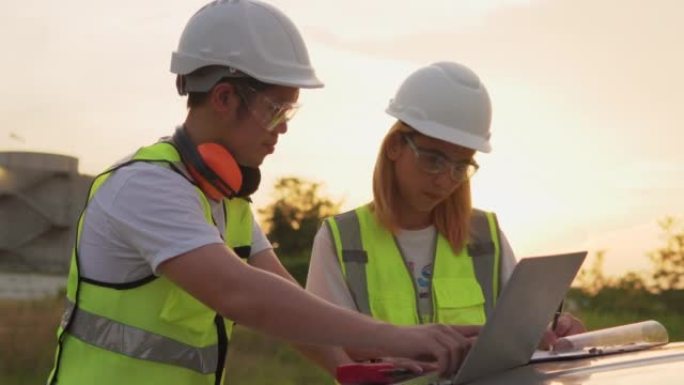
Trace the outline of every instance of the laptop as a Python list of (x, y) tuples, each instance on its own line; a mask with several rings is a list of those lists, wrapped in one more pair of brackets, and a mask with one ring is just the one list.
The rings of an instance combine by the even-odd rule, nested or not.
[(559, 305), (565, 296), (587, 254), (586, 251), (571, 253), (521, 259), (517, 264), (510, 278), (504, 288), (491, 315), (484, 326), (458, 372), (452, 377), (451, 382), (455, 385), (464, 383), (480, 377), (523, 365), (528, 363)]
[[(457, 373), (450, 378), (450, 384), (457, 385), (528, 363), (559, 305), (567, 292), (587, 254), (586, 251), (520, 259), (499, 297), (495, 308), (480, 332), (478, 337)], [(422, 379), (414, 378), (396, 384), (431, 384), (444, 382), (436, 382), (437, 373), (428, 373)]]

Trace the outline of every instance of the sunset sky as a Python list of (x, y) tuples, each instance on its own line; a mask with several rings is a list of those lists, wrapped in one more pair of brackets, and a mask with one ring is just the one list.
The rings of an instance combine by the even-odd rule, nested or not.
[[(271, 2), (290, 16), (303, 33), (313, 64), (326, 88), (301, 91), (302, 108), (273, 155), (264, 162), (262, 190), (254, 197), (257, 208), (268, 203), (274, 179), (281, 176), (297, 176), (325, 183), (326, 191), (348, 209), (370, 200), (372, 169), (380, 141), (393, 121), (383, 110), (403, 79), (414, 70), (431, 62), (447, 60), (463, 63), (477, 72), (490, 92), (493, 106), (493, 153), (477, 155), (481, 170), (473, 179), (474, 205), (495, 211), (518, 257), (574, 249), (607, 250), (606, 267), (612, 274), (650, 266), (645, 254), (659, 245), (657, 221), (667, 215), (681, 216), (684, 212), (684, 71), (684, 51), (682, 47), (684, 2), (660, 0), (484, 0), (366, 1), (280, 0)], [(57, 2), (28, 0), (0, 5), (3, 88), (0, 98), (0, 151), (49, 151), (79, 157), (81, 173), (93, 174), (141, 146), (171, 133), (185, 116), (184, 99), (175, 93), (174, 76), (168, 71), (170, 58), (187, 19), (206, 1), (123, 0), (112, 2), (72, 0)]]

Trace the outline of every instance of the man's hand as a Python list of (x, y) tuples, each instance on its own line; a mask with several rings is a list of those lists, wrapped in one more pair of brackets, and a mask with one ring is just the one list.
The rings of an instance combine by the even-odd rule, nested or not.
[(416, 374), (421, 374), (427, 372), (434, 371), (438, 371), (438, 366), (436, 362), (432, 362), (420, 361), (412, 359), (407, 358), (395, 357), (382, 357), (381, 361), (383, 362), (390, 363), (396, 367), (402, 369), (406, 369)]
[(385, 353), (392, 356), (410, 357), (419, 361), (435, 363), (441, 375), (445, 376), (456, 372), (467, 354), (471, 346), (470, 338), (475, 336), (480, 332), (481, 326), (453, 326), (438, 324), (396, 327), (395, 334), (387, 337), (388, 347)]

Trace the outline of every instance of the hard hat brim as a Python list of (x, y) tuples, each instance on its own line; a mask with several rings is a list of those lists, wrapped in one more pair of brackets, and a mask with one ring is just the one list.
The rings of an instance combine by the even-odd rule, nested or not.
[(489, 141), (477, 136), (454, 127), (449, 127), (433, 121), (417, 119), (397, 112), (391, 108), (387, 108), (385, 112), (396, 118), (417, 131), (427, 136), (463, 147), (486, 153), (490, 153), (492, 149)]
[[(172, 56), (171, 72), (180, 75), (184, 75), (186, 78), (185, 88), (187, 92), (207, 92), (221, 79), (227, 77), (236, 77), (236, 69), (240, 73), (245, 74), (258, 80), (264, 83), (289, 87), (300, 88), (321, 88), (325, 85), (316, 77), (315, 73), (311, 73), (303, 74), (306, 76), (295, 77), (291, 75), (287, 77), (269, 76), (255, 74), (248, 70), (239, 66), (228, 66), (223, 63), (217, 63), (209, 66), (202, 62), (198, 59), (186, 54), (181, 54), (174, 52)], [(212, 67), (211, 71), (204, 71), (198, 72), (198, 69)]]

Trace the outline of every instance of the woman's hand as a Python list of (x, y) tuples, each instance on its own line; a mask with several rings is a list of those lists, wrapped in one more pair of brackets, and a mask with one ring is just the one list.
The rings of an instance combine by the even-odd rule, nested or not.
[(546, 330), (539, 345), (539, 349), (546, 350), (551, 349), (559, 338), (580, 333), (586, 332), (586, 329), (584, 325), (580, 320), (569, 313), (562, 313), (558, 319), (556, 326), (554, 330)]

